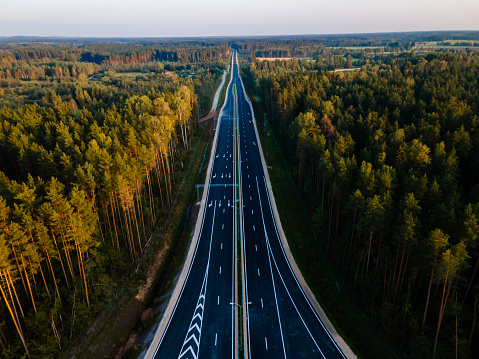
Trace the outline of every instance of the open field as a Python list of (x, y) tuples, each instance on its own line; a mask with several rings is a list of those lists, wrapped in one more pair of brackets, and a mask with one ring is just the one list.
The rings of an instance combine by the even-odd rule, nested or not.
[(479, 47), (475, 46), (474, 45), (479, 43), (479, 40), (445, 40), (443, 41), (439, 41), (417, 42), (416, 45), (416, 49), (421, 48), (454, 49), (474, 48), (475, 47), (479, 49)]
[(136, 77), (144, 74), (140, 72), (126, 72), (122, 73), (116, 73), (114, 77), (116, 78), (125, 77)]
[[(284, 60), (290, 60), (296, 57), (256, 57), (257, 60), (262, 61), (267, 61)], [(307, 58), (296, 58), (299, 60), (306, 60), (310, 61), (314, 60), (310, 57), (305, 57)]]
[(338, 47), (334, 46), (332, 47), (327, 47), (333, 49), (343, 48), (341, 49), (354, 50), (373, 49), (377, 49), (384, 48), (384, 46), (350, 46)]

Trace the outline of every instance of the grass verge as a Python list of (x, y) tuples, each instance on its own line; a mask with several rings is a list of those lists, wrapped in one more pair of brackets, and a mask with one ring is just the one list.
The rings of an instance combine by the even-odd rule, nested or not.
[(239, 137), (238, 135), (239, 125), (237, 101), (237, 92), (236, 85), (233, 85), (234, 101), (234, 130), (235, 135), (234, 139), (235, 153), (236, 176), (235, 180), (237, 185), (235, 188), (237, 202), (233, 205), (237, 208), (236, 213), (236, 221), (237, 225), (236, 230), (236, 266), (237, 286), (236, 290), (237, 306), (237, 325), (238, 331), (237, 335), (238, 341), (238, 354), (239, 358), (245, 358), (244, 327), (244, 312), (243, 289), (243, 270), (242, 234), (242, 205), (240, 189), (240, 167), (239, 144)]
[[(211, 122), (205, 122), (199, 126), (203, 127), (204, 136), (199, 139), (198, 148), (193, 156), (190, 170), (185, 173), (183, 190), (178, 194), (178, 203), (172, 213), (171, 224), (170, 245), (169, 253), (158, 273), (154, 292), (159, 293), (164, 293), (174, 288), (173, 281), (181, 269), (187, 255), (192, 232), (196, 221), (192, 223), (188, 223), (187, 212), (188, 206), (196, 200), (197, 194), (195, 187), (196, 184), (204, 181), (208, 164), (211, 139), (207, 136)], [(199, 171), (201, 163), (203, 167), (200, 174)], [(202, 162), (205, 157), (206, 161)]]

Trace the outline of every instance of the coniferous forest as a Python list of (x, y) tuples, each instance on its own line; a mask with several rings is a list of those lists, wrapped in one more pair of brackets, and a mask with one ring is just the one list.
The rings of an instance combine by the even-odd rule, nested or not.
[[(479, 296), (479, 159), (479, 61), (477, 33), (435, 34), (381, 35), (272, 39), (190, 40), (103, 41), (87, 39), (38, 39), (29, 43), (0, 39), (0, 358), (57, 358), (69, 354), (139, 266), (156, 231), (166, 226), (200, 131), (197, 119), (209, 112), (213, 95), (228, 64), (231, 45), (239, 50), (243, 59), (242, 68), (245, 83), (271, 127), (286, 158), (294, 182), (306, 206), (325, 257), (340, 280), (341, 289), (358, 306), (398, 358), (478, 358), (479, 342), (477, 316)], [(416, 53), (417, 42), (437, 42), (465, 40), (463, 47)], [(281, 61), (256, 61), (256, 57), (300, 57)], [(306, 263), (314, 271), (316, 263)]]
[(334, 271), (339, 274), (349, 295), (385, 336), (393, 351), (398, 355), (410, 358), (474, 358), (479, 355), (477, 317), (479, 293), (479, 160), (479, 54), (462, 52), (418, 54), (408, 52), (378, 61), (366, 61), (358, 70), (341, 72), (327, 71), (321, 61), (298, 60), (254, 62), (244, 68), (245, 76), (261, 104), (292, 169), (295, 182), (310, 213), (324, 252)]
[(55, 358), (70, 347), (85, 332), (118, 289), (118, 284), (127, 279), (142, 258), (153, 230), (165, 224), (185, 171), (193, 137), (198, 136), (196, 119), (210, 110), (212, 98), (228, 62), (229, 48), (221, 44), (184, 43), (169, 46), (141, 44), (91, 44), (82, 46), (63, 44), (4, 45), (0, 49), (0, 342), (0, 358)]

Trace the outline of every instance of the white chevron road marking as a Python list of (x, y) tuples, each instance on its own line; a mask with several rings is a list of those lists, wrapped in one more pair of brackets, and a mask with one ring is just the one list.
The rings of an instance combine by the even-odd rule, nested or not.
[(192, 319), (185, 339), (180, 352), (178, 359), (183, 359), (192, 358), (197, 359), (199, 348), (200, 339), (202, 326), (203, 322), (203, 315), (205, 296), (206, 288), (207, 274), (206, 274), (203, 282), (201, 291), (197, 303), (193, 318)]

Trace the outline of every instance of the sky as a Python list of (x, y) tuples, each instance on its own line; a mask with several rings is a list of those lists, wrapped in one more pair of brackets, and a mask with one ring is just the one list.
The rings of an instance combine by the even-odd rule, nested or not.
[(381, 32), (452, 30), (479, 30), (479, 0), (241, 0), (108, 0), (0, 0), (0, 36), (55, 36), (78, 37), (173, 37), (283, 35), (364, 33)]

